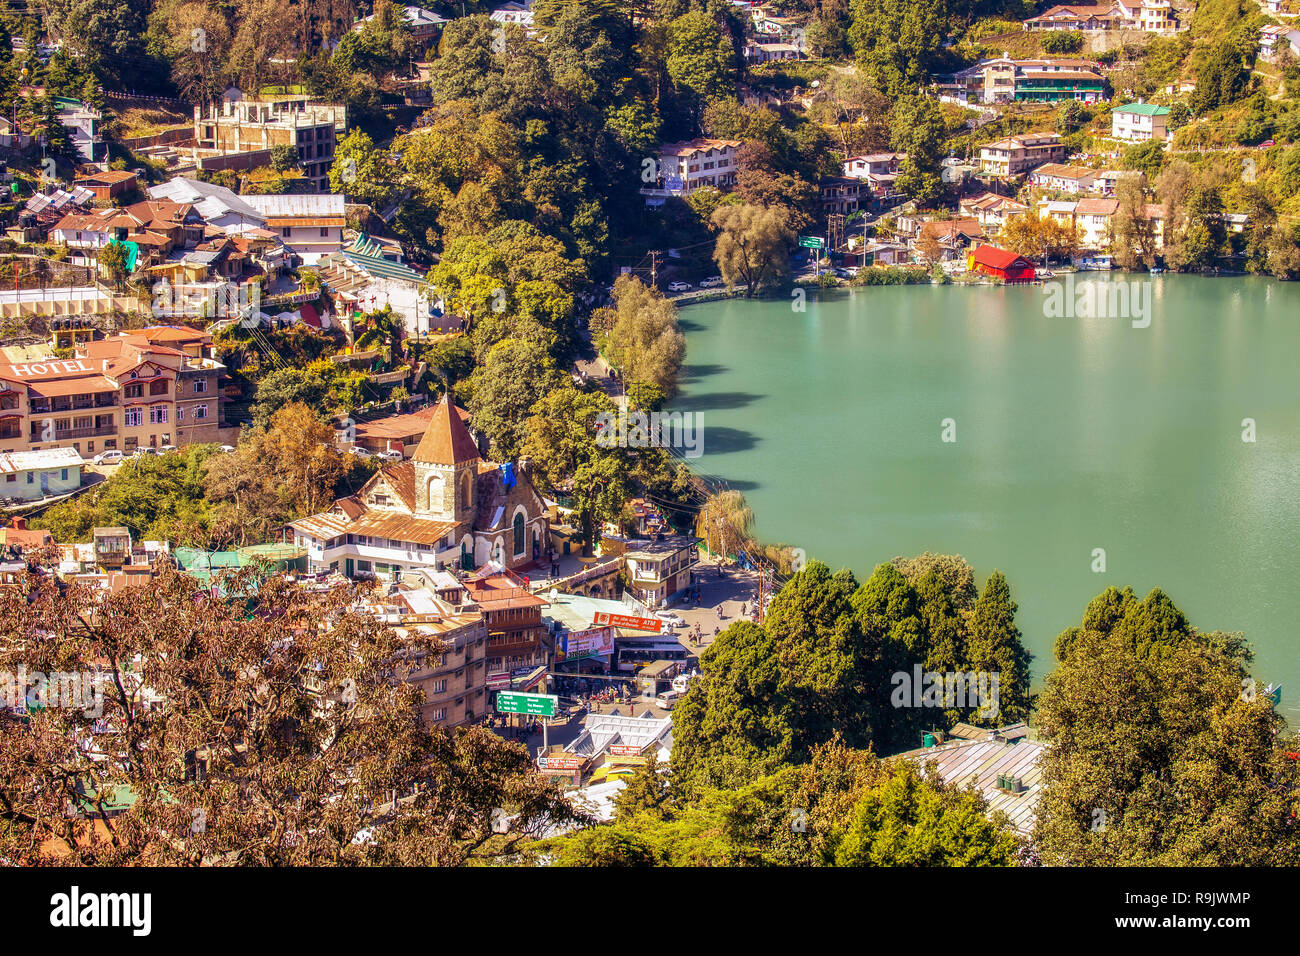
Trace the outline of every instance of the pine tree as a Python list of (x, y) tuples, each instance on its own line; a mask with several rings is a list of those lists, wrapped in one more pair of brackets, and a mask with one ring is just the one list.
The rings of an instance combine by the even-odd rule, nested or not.
[(1031, 656), (1021, 644), (1021, 633), (1015, 625), (1016, 603), (1012, 600), (1005, 576), (996, 570), (989, 578), (982, 593), (976, 603), (971, 617), (967, 650), (969, 666), (975, 670), (998, 674), (998, 714), (992, 715), (975, 713), (973, 717), (979, 722), (997, 725), (1024, 720), (1028, 717), (1031, 701), (1029, 692)]

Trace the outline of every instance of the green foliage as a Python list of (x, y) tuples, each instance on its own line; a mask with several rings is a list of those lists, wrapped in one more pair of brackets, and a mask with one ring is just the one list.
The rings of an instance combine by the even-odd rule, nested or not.
[(1083, 47), (1083, 37), (1081, 33), (1070, 31), (1051, 31), (1045, 33), (1041, 38), (1043, 51), (1048, 54), (1063, 54), (1078, 53)]
[(852, 822), (834, 858), (837, 866), (1011, 866), (1020, 841), (1010, 832), (985, 817), (985, 805), (981, 795), (944, 786), (935, 779), (925, 780), (912, 764), (898, 764), (886, 783), (862, 798), (854, 810)]
[[(971, 601), (972, 582), (954, 567), (961, 559), (925, 556), (903, 566), (881, 565), (861, 587), (847, 570), (834, 574), (817, 561), (792, 577), (772, 601), (765, 623), (735, 622), (701, 655), (701, 672), (674, 711), (673, 781), (683, 794), (710, 787), (732, 787), (786, 765), (806, 762), (816, 747), (839, 735), (849, 747), (888, 750), (915, 744), (924, 728), (959, 720), (1004, 723), (1023, 718), (1028, 710), (1029, 661), (1013, 619), (1015, 608), (1001, 575), (992, 575), (981, 598)], [(900, 674), (909, 680), (918, 666), (924, 674), (999, 670), (999, 713), (980, 716), (974, 695), (955, 706), (913, 707), (911, 694), (897, 700)]]
[(87, 542), (94, 527), (119, 526), (128, 528), (135, 540), (160, 540), (182, 545), (206, 546), (211, 522), (210, 506), (204, 496), (204, 465), (216, 449), (214, 445), (192, 445), (179, 452), (128, 460), (99, 487), (77, 498), (60, 503), (32, 521), (33, 527), (47, 528), (58, 542)]
[(1090, 603), (1080, 625), (1057, 638), (1058, 665), (1039, 698), (1038, 729), (1050, 746), (1042, 758), (1044, 788), (1035, 839), (1043, 860), (1050, 865), (1294, 865), (1300, 854), (1294, 823), (1298, 778), (1296, 764), (1281, 752), (1295, 747), (1278, 738), (1283, 722), (1249, 678), (1250, 652), (1238, 634), (1199, 633), (1166, 595), (1156, 589), (1140, 602), (1131, 591), (1109, 588)]

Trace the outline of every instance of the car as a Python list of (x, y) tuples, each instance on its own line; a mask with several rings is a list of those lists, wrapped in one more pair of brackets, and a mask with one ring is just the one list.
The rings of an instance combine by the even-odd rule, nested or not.
[(360, 458), (368, 458), (372, 457), (372, 453), (365, 449), (359, 446), (353, 446), (345, 449), (345, 452), (350, 453)]
[(656, 611), (655, 617), (672, 627), (682, 627), (687, 624), (681, 617), (674, 613), (667, 611)]
[(380, 461), (395, 462), (400, 462), (404, 460), (405, 456), (401, 451), (389, 449), (389, 450), (380, 451), (375, 453), (374, 457)]
[(851, 279), (854, 274), (843, 268), (835, 268), (830, 270), (833, 275), (842, 279)]
[(1258, 149), (1267, 149), (1272, 147), (1275, 145), (1275, 141), (1273, 139), (1269, 139), (1259, 144)]
[(159, 446), (158, 450), (158, 454), (169, 454), (178, 451), (177, 446), (168, 444), (166, 445)]
[(219, 451), (223, 453), (232, 453), (236, 450), (234, 446), (226, 444), (222, 444), (224, 445), (219, 446)]
[(683, 292), (691, 290), (694, 287), (689, 283), (681, 281), (676, 281), (668, 284), (668, 290), (671, 292)]
[(681, 694), (675, 690), (671, 690), (660, 693), (655, 699), (655, 705), (661, 709), (670, 710), (680, 698)]
[(700, 283), (700, 288), (711, 288), (721, 286), (725, 283), (724, 282), (721, 276), (712, 276), (702, 280)]
[(155, 456), (159, 454), (158, 450), (155, 448), (147, 446), (140, 446), (135, 451), (131, 457), (138, 459), (149, 456)]
[(125, 457), (123, 452), (116, 449), (112, 449), (101, 452), (92, 459), (92, 463), (96, 465), (113, 465), (121, 463)]

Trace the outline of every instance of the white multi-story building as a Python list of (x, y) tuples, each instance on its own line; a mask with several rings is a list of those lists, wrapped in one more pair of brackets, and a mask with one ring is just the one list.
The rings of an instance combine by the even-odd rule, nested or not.
[(725, 189), (735, 184), (739, 168), (738, 154), (742, 141), (704, 138), (689, 141), (667, 144), (659, 148), (655, 168), (652, 172), (656, 174), (653, 184), (649, 183), (640, 191), (647, 199), (647, 204), (660, 204), (669, 196), (686, 196), (701, 188), (710, 187)]
[(1145, 141), (1152, 140), (1163, 142), (1169, 137), (1167, 127), (1170, 108), (1140, 102), (1117, 107), (1112, 110), (1112, 134), (1114, 138), (1130, 141)]
[(342, 247), (342, 233), (346, 222), (344, 198), (341, 194), (285, 194), (251, 195), (243, 198), (265, 219), (266, 228), (279, 236), (286, 247), (299, 256), (305, 265), (314, 265), (323, 257), (339, 251)]

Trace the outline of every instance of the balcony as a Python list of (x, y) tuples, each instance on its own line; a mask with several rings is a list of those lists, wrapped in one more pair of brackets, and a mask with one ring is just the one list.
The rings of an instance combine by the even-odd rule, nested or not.
[[(118, 429), (114, 426), (106, 426), (104, 427), (89, 427), (62, 429), (56, 429), (54, 438), (55, 442), (70, 439), (86, 438), (115, 435)], [(35, 427), (31, 430), (29, 441), (38, 442), (49, 440), (42, 437), (44, 429)]]

